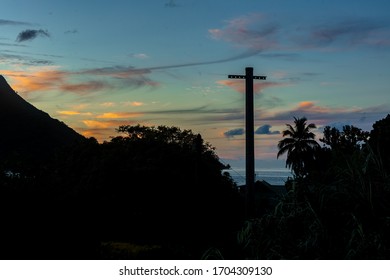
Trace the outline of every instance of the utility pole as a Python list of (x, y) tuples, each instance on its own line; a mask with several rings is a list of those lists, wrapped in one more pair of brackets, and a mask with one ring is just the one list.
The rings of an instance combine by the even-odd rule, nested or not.
[(267, 76), (253, 76), (253, 67), (246, 67), (246, 75), (228, 75), (228, 78), (235, 79), (245, 79), (246, 89), (245, 103), (246, 109), (246, 114), (245, 118), (246, 126), (245, 132), (246, 136), (246, 194), (246, 199), (247, 215), (253, 214), (254, 206), (254, 193), (255, 171), (255, 160), (254, 137), (254, 107), (253, 80), (256, 79), (261, 80), (265, 80)]

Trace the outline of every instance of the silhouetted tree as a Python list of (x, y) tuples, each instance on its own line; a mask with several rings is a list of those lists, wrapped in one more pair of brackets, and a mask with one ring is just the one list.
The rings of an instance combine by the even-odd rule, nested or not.
[(351, 153), (355, 151), (360, 150), (367, 141), (370, 135), (370, 133), (352, 125), (343, 126), (342, 131), (334, 127), (326, 126), (323, 131), (323, 138), (319, 139), (319, 141), (327, 145), (333, 150), (338, 150), (347, 153)]
[(315, 140), (315, 134), (311, 130), (316, 128), (315, 124), (311, 123), (307, 125), (307, 121), (306, 117), (298, 118), (294, 117), (294, 126), (287, 124), (286, 125), (288, 129), (283, 131), (283, 137), (287, 137), (279, 141), (278, 146), (279, 150), (277, 154), (277, 158), (286, 153), (287, 153), (286, 166), (287, 167), (291, 168), (293, 172), (296, 177), (304, 177), (307, 173), (306, 166), (315, 159), (315, 150), (319, 148), (319, 144)]
[(390, 145), (389, 147), (390, 139), (390, 113), (384, 118), (377, 121), (373, 124), (373, 128), (370, 133), (370, 137), (369, 142), (371, 148), (383, 165), (383, 166), (387, 172), (390, 172)]

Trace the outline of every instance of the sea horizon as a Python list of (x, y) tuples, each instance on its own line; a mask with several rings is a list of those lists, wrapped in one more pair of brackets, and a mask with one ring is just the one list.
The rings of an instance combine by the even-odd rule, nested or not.
[[(263, 180), (272, 185), (284, 185), (288, 178), (293, 176), (290, 170), (283, 168), (259, 168), (255, 170), (255, 181), (261, 181)], [(244, 185), (246, 181), (246, 173), (245, 168), (233, 168), (229, 169), (226, 169), (222, 172), (228, 172), (234, 181), (238, 185)]]

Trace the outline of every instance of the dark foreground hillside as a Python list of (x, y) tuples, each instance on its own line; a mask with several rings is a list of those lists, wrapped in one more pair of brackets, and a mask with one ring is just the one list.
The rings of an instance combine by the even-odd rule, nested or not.
[(0, 140), (0, 259), (53, 259), (170, 258), (199, 259), (210, 247), (226, 247), (233, 239), (242, 219), (241, 198), (231, 178), (221, 173), (226, 167), (219, 160), (212, 146), (190, 131), (172, 127), (161, 127), (124, 126), (119, 129), (128, 136), (113, 138), (110, 142), (99, 144), (94, 138), (86, 139), (60, 121), (53, 119), (24, 100), (0, 76), (0, 125), (2, 129)]
[(47, 157), (58, 148), (68, 146), (78, 141), (81, 141), (84, 137), (76, 132), (61, 121), (52, 118), (46, 113), (36, 108), (18, 95), (9, 85), (2, 75), (0, 75), (0, 125), (1, 129), (0, 146), (0, 157), (4, 159), (11, 155), (14, 159), (17, 157), (21, 160), (25, 161), (40, 158)]
[[(226, 247), (234, 241), (236, 232), (242, 219), (242, 206), (241, 199), (230, 177), (222, 174), (220, 169), (225, 168), (209, 148), (202, 142), (201, 138), (190, 133), (177, 131), (177, 137), (169, 141), (156, 130), (141, 140), (128, 137), (115, 138), (109, 143), (99, 144), (93, 139), (89, 139), (56, 155), (57, 160), (48, 162), (33, 176), (20, 175), (12, 177), (3, 175), (1, 179), (1, 216), (3, 232), (0, 240), (1, 258), (56, 259), (158, 258), (159, 259), (199, 259), (211, 247)], [(122, 249), (129, 246), (139, 251), (135, 252)], [(137, 126), (135, 134), (145, 128)], [(189, 139), (178, 140), (183, 135)], [(233, 254), (227, 247), (226, 254)], [(199, 149), (195, 148), (199, 140)], [(163, 126), (158, 130), (166, 130)], [(175, 135), (168, 131), (168, 135)]]

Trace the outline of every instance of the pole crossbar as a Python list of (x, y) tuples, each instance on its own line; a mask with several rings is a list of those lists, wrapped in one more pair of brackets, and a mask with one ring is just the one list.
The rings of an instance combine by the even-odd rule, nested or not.
[[(246, 75), (228, 75), (228, 78), (233, 79), (246, 79)], [(268, 76), (254, 76), (251, 78), (261, 80), (266, 80), (266, 77)]]
[(245, 100), (246, 106), (246, 115), (245, 119), (246, 127), (246, 187), (246, 192), (247, 210), (247, 215), (253, 215), (254, 207), (254, 194), (255, 172), (255, 162), (254, 139), (254, 118), (253, 85), (253, 79), (266, 80), (266, 76), (253, 76), (253, 67), (246, 67), (246, 75), (228, 75), (228, 78), (235, 79), (245, 79), (246, 83), (246, 96)]

